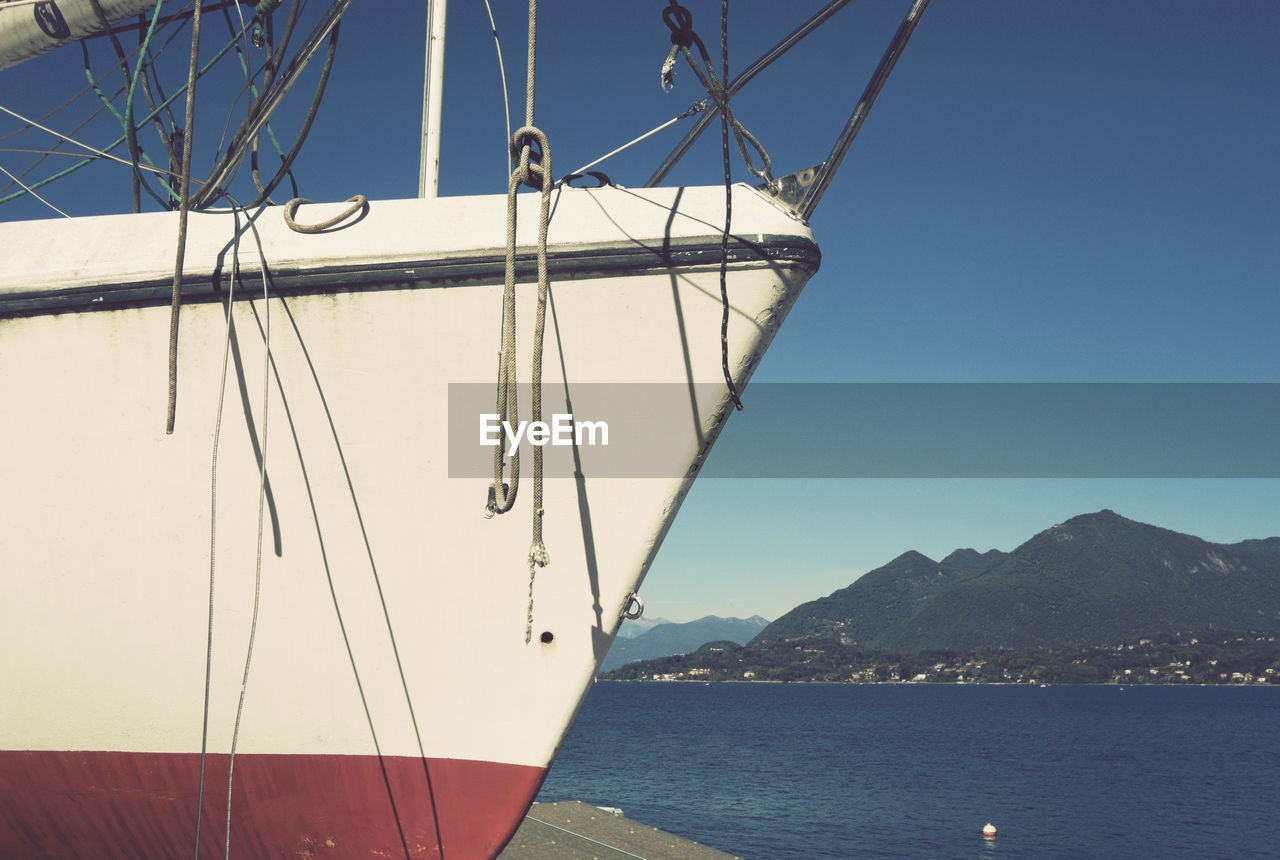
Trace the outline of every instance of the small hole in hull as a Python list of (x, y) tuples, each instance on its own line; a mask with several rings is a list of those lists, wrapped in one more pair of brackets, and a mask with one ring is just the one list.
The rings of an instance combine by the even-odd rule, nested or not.
[(545, 644), (548, 644), (552, 642), (554, 638), (554, 634), (549, 631), (544, 631), (540, 637), (540, 641)]

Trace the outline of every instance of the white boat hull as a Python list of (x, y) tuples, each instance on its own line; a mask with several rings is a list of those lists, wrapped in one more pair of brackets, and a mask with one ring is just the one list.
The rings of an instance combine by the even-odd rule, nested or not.
[[(264, 301), (254, 238), (242, 237), (230, 361), (224, 366), (231, 215), (193, 215), (185, 278), (191, 298), (181, 311), (177, 432), (164, 433), (169, 307), (155, 302), (175, 246), (173, 214), (0, 225), (0, 240), (15, 258), (0, 278), (0, 444), (6, 452), (0, 518), (0, 653), (7, 692), (0, 713), (0, 856), (175, 856), (195, 847), (198, 797), (201, 850), (221, 856), (229, 807), (232, 849), (249, 856), (350, 856), (371, 850), (411, 856), (486, 857), (501, 849), (528, 807), (695, 473), (730, 409), (726, 393), (695, 399), (683, 419), (649, 431), (672, 439), (649, 477), (547, 477), (543, 519), (551, 566), (537, 571), (529, 643), (530, 456), (514, 511), (490, 520), (483, 515), (489, 478), (449, 476), (449, 383), (492, 383), (496, 371), (502, 285), (492, 263), (503, 242), (503, 198), (373, 203), (363, 221), (319, 237), (289, 232), (274, 209), (257, 218), (264, 256), (277, 278)], [(591, 260), (553, 279), (543, 380), (571, 398), (575, 386), (606, 382), (713, 383), (721, 377), (719, 286), (714, 247), (722, 189), (629, 191), (563, 191), (556, 203), (550, 253)], [(818, 259), (808, 230), (749, 189), (737, 188), (734, 230), (766, 253), (739, 253), (729, 271), (731, 367), (743, 385)], [(518, 375), (528, 383), (535, 289), (518, 287)], [(234, 744), (234, 778), (228, 803), (227, 770)]]

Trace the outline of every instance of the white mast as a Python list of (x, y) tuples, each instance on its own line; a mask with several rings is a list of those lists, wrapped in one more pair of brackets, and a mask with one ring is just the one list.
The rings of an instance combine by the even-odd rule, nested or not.
[(419, 186), (418, 198), (438, 197), (441, 118), (445, 36), (446, 0), (428, 0), (427, 6), (428, 28), (425, 55), (422, 134)]

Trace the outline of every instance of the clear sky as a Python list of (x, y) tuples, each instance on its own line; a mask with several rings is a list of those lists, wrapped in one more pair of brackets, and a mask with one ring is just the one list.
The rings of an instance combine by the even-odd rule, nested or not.
[[(755, 377), (767, 382), (1280, 382), (1280, 60), (1280, 5), (1272, 2), (1044, 3), (934, 0), (813, 221), (824, 260)], [(715, 479), (696, 483), (642, 590), (650, 615), (685, 621), (707, 614), (776, 616), (914, 548), (936, 559), (959, 547), (1012, 549), (1038, 531), (1077, 514), (1110, 508), (1127, 517), (1223, 542), (1280, 534), (1280, 479), (1159, 478)], [(557, 175), (567, 172), (683, 111), (702, 92), (688, 68), (678, 67), (674, 93), (662, 93), (657, 74), (670, 45), (659, 2), (543, 2), (536, 122), (549, 136)], [(345, 24), (330, 90), (297, 171), (303, 195), (315, 199), (406, 197), (416, 194), (423, 4), (355, 1)], [(852, 5), (741, 93), (736, 114), (764, 143), (781, 174), (822, 161), (908, 4), (866, 0)], [(449, 11), (442, 194), (505, 191), (504, 119), (496, 58), (483, 2), (454, 0)], [(730, 15), (731, 66), (738, 71), (823, 4), (734, 0)], [(71, 48), (0, 73), (0, 104), (19, 110), (44, 110), (55, 82), (69, 92), (80, 79), (78, 50)], [(117, 168), (100, 168), (93, 177), (49, 189), (50, 200), (76, 215), (127, 208), (127, 178)], [(524, 3), (495, 2), (517, 126), (523, 121)], [(641, 186), (689, 120), (599, 167), (621, 185)], [(712, 131), (671, 176), (673, 184), (719, 182), (719, 132)], [(720, 3), (689, 0), (697, 32), (717, 51)], [(750, 387), (712, 457), (727, 456), (754, 415)], [(304, 82), (278, 124), (283, 137), (311, 94)], [(47, 217), (36, 203), (0, 205), (2, 219)], [(838, 445), (844, 427), (819, 427), (818, 438)], [(203, 128), (221, 129), (222, 115), (202, 113)], [(13, 169), (17, 155), (0, 151), (0, 165)], [(735, 157), (735, 179), (750, 179)]]

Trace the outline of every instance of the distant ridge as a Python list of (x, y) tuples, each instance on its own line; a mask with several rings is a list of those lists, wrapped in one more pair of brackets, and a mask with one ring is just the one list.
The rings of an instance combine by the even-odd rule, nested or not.
[(826, 597), (800, 605), (775, 621), (759, 634), (756, 641), (813, 637), (841, 638), (860, 643), (876, 641), (886, 629), (910, 620), (934, 596), (952, 586), (979, 573), (1005, 556), (996, 549), (981, 555), (973, 549), (955, 550), (939, 563), (914, 550), (904, 553), (889, 563), (862, 576), (849, 586)]
[(673, 623), (668, 620), (660, 617), (656, 617), (651, 619), (646, 616), (642, 616), (641, 618), (628, 621), (622, 625), (617, 634), (619, 638), (627, 639), (636, 637), (661, 624)]
[(710, 642), (725, 641), (738, 645), (744, 645), (769, 625), (768, 620), (756, 615), (748, 619), (734, 618), (723, 618), (711, 615), (686, 623), (661, 623), (633, 638), (616, 638), (602, 665), (601, 671), (609, 671), (631, 662), (694, 652), (700, 647)]
[(1127, 519), (1109, 510), (1081, 515), (1046, 529), (1009, 553), (956, 550), (939, 563), (911, 550), (831, 595), (798, 606), (761, 631), (754, 643), (812, 638), (836, 639), (858, 647), (914, 652), (930, 649), (974, 650), (1080, 646), (1120, 642), (1135, 636), (1189, 630), (1280, 630), (1280, 538), (1255, 539), (1224, 545)]
[(1249, 552), (1253, 552), (1272, 555), (1280, 557), (1280, 537), (1272, 537), (1265, 539), (1249, 539), (1235, 544), (1227, 545), (1234, 549)]

